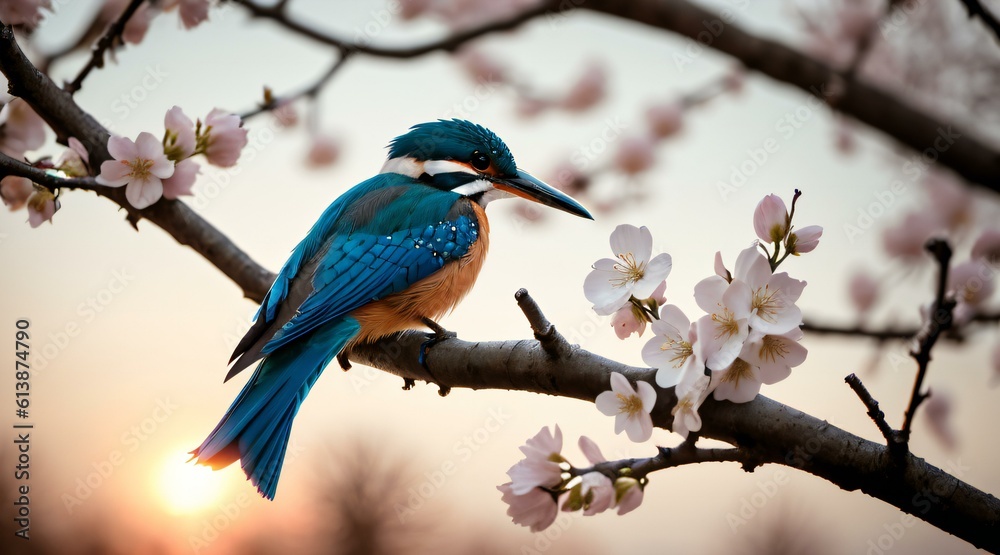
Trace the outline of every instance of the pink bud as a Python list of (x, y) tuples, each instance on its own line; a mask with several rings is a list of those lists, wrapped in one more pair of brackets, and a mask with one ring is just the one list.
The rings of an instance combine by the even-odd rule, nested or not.
[(973, 199), (968, 187), (951, 174), (940, 171), (929, 171), (923, 183), (929, 196), (931, 213), (937, 215), (938, 219), (947, 228), (953, 230), (963, 226), (972, 220)]
[(922, 260), (924, 255), (924, 245), (929, 238), (941, 228), (935, 215), (924, 212), (915, 212), (906, 215), (899, 225), (887, 228), (883, 232), (883, 241), (884, 247), (888, 254), (910, 260)]
[(298, 124), (299, 118), (298, 112), (293, 103), (284, 103), (274, 108), (271, 112), (278, 124), (284, 127), (293, 127)]
[(235, 165), (240, 155), (241, 150), (248, 144), (248, 131), (242, 127), (240, 117), (234, 114), (229, 114), (219, 109), (213, 109), (205, 119), (205, 125), (208, 129), (208, 140), (205, 155), (209, 163), (221, 167), (230, 167)]
[(788, 212), (782, 199), (774, 194), (769, 194), (759, 202), (754, 212), (753, 222), (756, 234), (761, 240), (767, 243), (780, 243), (788, 232)]
[(167, 111), (164, 120), (164, 124), (166, 132), (166, 138), (164, 142), (164, 150), (168, 158), (176, 162), (191, 156), (196, 148), (196, 140), (194, 123), (189, 117), (185, 115), (180, 107), (174, 106)]
[(632, 175), (640, 173), (649, 168), (655, 162), (654, 149), (654, 145), (651, 139), (646, 136), (629, 136), (621, 139), (618, 151), (615, 156), (615, 166), (620, 170), (627, 174)]
[(54, 194), (47, 190), (41, 190), (34, 193), (28, 201), (28, 205), (29, 223), (32, 228), (36, 228), (46, 221), (51, 222), (54, 214), (60, 207), (59, 201), (55, 199)]
[(863, 315), (867, 313), (876, 302), (878, 295), (878, 284), (876, 280), (866, 273), (859, 272), (852, 277), (850, 283), (850, 296), (853, 303), (858, 312)]
[(983, 259), (987, 262), (993, 264), (1000, 263), (1000, 229), (994, 228), (989, 228), (982, 232), (973, 245), (971, 255), (973, 259)]
[(314, 137), (308, 155), (308, 165), (315, 168), (331, 165), (336, 161), (340, 154), (341, 147), (339, 141), (328, 135), (319, 134)]
[(517, 113), (521, 118), (528, 119), (535, 117), (550, 107), (550, 103), (546, 100), (522, 94), (518, 96), (516, 107)]
[(675, 134), (680, 131), (683, 125), (683, 108), (677, 103), (673, 102), (669, 103), (654, 105), (647, 109), (646, 118), (654, 136), (660, 139), (666, 138)]
[(432, 0), (399, 0), (400, 15), (403, 20), (411, 20), (426, 12), (430, 6)]
[(578, 112), (588, 109), (600, 102), (606, 94), (607, 72), (602, 64), (595, 62), (590, 62), (583, 73), (570, 89), (561, 102), (561, 106), (566, 110)]
[(471, 79), (482, 83), (501, 82), (505, 80), (506, 69), (502, 64), (479, 48), (472, 46), (465, 46), (454, 56)]
[(637, 316), (635, 307), (630, 303), (628, 303), (613, 314), (611, 324), (614, 329), (618, 338), (623, 340), (629, 337), (633, 333), (637, 333), (640, 337), (646, 328), (646, 320)]
[(209, 4), (208, 0), (179, 0), (179, 16), (185, 29), (190, 29), (197, 26), (208, 19)]
[(5, 205), (9, 207), (10, 211), (18, 210), (24, 206), (34, 191), (33, 183), (27, 178), (12, 176), (8, 176), (0, 180), (0, 195)]
[(44, 144), (46, 124), (42, 118), (36, 114), (29, 104), (20, 98), (14, 98), (0, 110), (0, 151), (14, 158), (23, 158), (26, 152), (36, 150)]
[(923, 406), (924, 416), (930, 430), (935, 438), (939, 440), (944, 448), (950, 451), (956, 449), (957, 439), (951, 425), (950, 418), (953, 406), (950, 395), (942, 391), (935, 390), (931, 396), (926, 400)]
[(790, 251), (794, 255), (811, 252), (818, 246), (819, 240), (823, 232), (822, 226), (811, 225), (792, 232), (789, 237), (786, 246)]

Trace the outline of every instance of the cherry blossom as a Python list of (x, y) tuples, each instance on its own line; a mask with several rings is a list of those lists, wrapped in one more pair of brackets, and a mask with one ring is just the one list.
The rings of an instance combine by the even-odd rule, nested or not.
[(646, 111), (646, 120), (654, 137), (658, 139), (663, 139), (676, 134), (683, 128), (683, 115), (684, 111), (682, 106), (675, 102), (669, 102), (652, 105)]
[(502, 82), (505, 78), (507, 69), (504, 65), (488, 54), (482, 49), (474, 45), (465, 45), (457, 52), (455, 58), (471, 79), (477, 82), (483, 83)]
[(948, 277), (948, 290), (954, 294), (957, 301), (954, 311), (954, 319), (957, 324), (967, 323), (975, 314), (981, 305), (993, 295), (995, 288), (993, 281), (995, 271), (983, 261), (975, 260), (955, 265), (951, 270)]
[(10, 211), (15, 211), (25, 206), (28, 200), (34, 191), (34, 187), (31, 181), (26, 178), (15, 176), (7, 176), (0, 179), (0, 196), (7, 207), (8, 205)]
[(734, 278), (747, 284), (752, 292), (751, 309), (749, 325), (757, 331), (774, 334), (782, 334), (798, 326), (801, 322), (801, 311), (795, 304), (807, 283), (789, 277), (787, 273), (772, 274), (769, 262), (756, 247), (752, 246), (741, 252), (736, 261)]
[(73, 177), (81, 177), (89, 175), (90, 171), (89, 154), (86, 149), (80, 141), (74, 137), (69, 137), (68, 142), (69, 148), (62, 153), (55, 163), (55, 167), (67, 175)]
[(798, 256), (803, 253), (807, 253), (812, 251), (818, 246), (819, 240), (823, 232), (823, 227), (816, 225), (810, 225), (790, 233), (786, 242), (786, 249), (790, 254)]
[(651, 167), (655, 160), (655, 145), (651, 138), (645, 135), (632, 135), (620, 139), (618, 149), (615, 154), (614, 163), (617, 168), (626, 174), (633, 175), (640, 173)]
[(562, 508), (563, 511), (574, 511), (582, 509), (585, 516), (591, 516), (602, 512), (614, 506), (616, 499), (615, 487), (610, 478), (599, 472), (594, 471), (583, 474), (580, 478), (580, 482), (571, 488), (565, 497)]
[(849, 290), (851, 299), (854, 306), (862, 316), (868, 313), (878, 298), (879, 286), (878, 282), (868, 274), (863, 272), (858, 272), (853, 275), (850, 281)]
[(164, 10), (169, 10), (176, 7), (179, 8), (179, 17), (185, 29), (192, 29), (208, 19), (209, 4), (208, 0), (168, 0), (164, 5)]
[[(159, 12), (151, 7), (149, 3), (143, 2), (136, 10), (125, 25), (121, 38), (127, 43), (138, 44), (143, 40), (154, 16)], [(106, 0), (102, 8), (101, 19), (110, 23), (121, 15), (127, 7), (129, 0)]]
[(601, 315), (611, 315), (628, 302), (632, 295), (641, 300), (650, 297), (661, 282), (665, 280), (670, 273), (672, 262), (670, 255), (665, 253), (652, 258), (652, 235), (646, 226), (639, 228), (626, 224), (618, 226), (611, 235), (610, 246), (618, 259), (605, 258), (597, 261), (593, 266), (593, 271), (585, 278), (584, 289), (586, 298), (594, 304), (594, 310)]
[(799, 343), (803, 337), (803, 332), (797, 327), (788, 332), (778, 335), (766, 335), (756, 332), (752, 332), (740, 356), (746, 360), (751, 366), (755, 366), (759, 369), (758, 374), (763, 384), (770, 385), (782, 380), (789, 376), (792, 368), (801, 365), (806, 359), (808, 352), (806, 348)]
[(935, 389), (933, 393), (925, 402), (923, 406), (923, 414), (928, 427), (932, 434), (942, 445), (946, 449), (950, 451), (955, 449), (957, 445), (957, 438), (950, 421), (953, 405), (950, 395), (942, 391)]
[(660, 318), (652, 323), (652, 331), (656, 335), (647, 342), (642, 351), (643, 362), (657, 369), (656, 380), (657, 385), (663, 388), (673, 387), (677, 384), (684, 369), (689, 363), (696, 365), (700, 363), (694, 352), (693, 346), (696, 341), (696, 328), (677, 305), (665, 305), (661, 311)]
[(590, 62), (576, 82), (572, 85), (560, 104), (564, 109), (577, 112), (586, 110), (598, 103), (605, 97), (608, 78), (606, 69), (602, 63)]
[(789, 215), (784, 201), (777, 194), (769, 194), (758, 203), (754, 212), (753, 220), (755, 232), (760, 239), (766, 243), (780, 243), (785, 237), (788, 232), (789, 220)]
[(158, 200), (163, 195), (163, 185), (161, 180), (172, 176), (174, 172), (174, 165), (163, 152), (162, 143), (148, 132), (141, 132), (135, 142), (127, 138), (112, 136), (108, 142), (108, 151), (114, 159), (103, 162), (97, 180), (99, 184), (112, 187), (126, 186), (126, 197), (133, 206), (140, 209), (148, 207)]
[(611, 326), (613, 327), (618, 338), (623, 340), (629, 337), (631, 334), (636, 333), (640, 336), (644, 333), (647, 322), (644, 314), (641, 309), (630, 303), (626, 303), (623, 307), (617, 310), (612, 316)]
[(630, 440), (636, 442), (642, 442), (648, 440), (652, 434), (652, 420), (649, 414), (652, 410), (656, 399), (656, 392), (651, 385), (643, 381), (637, 381), (638, 390), (634, 389), (626, 378), (618, 372), (613, 372), (610, 378), (612, 390), (600, 393), (597, 397), (595, 402), (598, 409), (607, 416), (615, 416), (615, 433), (619, 434), (625, 430)]
[(930, 237), (942, 229), (938, 219), (933, 214), (925, 212), (915, 212), (906, 215), (901, 223), (896, 226), (886, 228), (883, 232), (883, 245), (888, 254), (910, 261), (923, 260), (924, 254), (924, 245)]
[(562, 481), (562, 470), (559, 464), (565, 461), (560, 454), (562, 447), (562, 434), (557, 424), (554, 435), (545, 426), (534, 436), (527, 440), (526, 444), (520, 448), (526, 457), (509, 469), (507, 473), (512, 481), (510, 486), (514, 494), (522, 496), (538, 486), (551, 487), (559, 485)]
[(241, 120), (239, 116), (234, 114), (229, 114), (219, 109), (213, 109), (205, 119), (206, 130), (204, 132), (203, 139), (205, 143), (204, 153), (210, 164), (222, 167), (230, 167), (235, 165), (240, 155), (241, 150), (248, 144), (248, 131), (241, 126)]
[(163, 150), (169, 159), (178, 162), (192, 156), (196, 149), (196, 135), (194, 122), (189, 117), (185, 115), (180, 107), (174, 106), (166, 112), (164, 122), (166, 131), (163, 142)]
[(27, 203), (29, 219), (29, 223), (32, 228), (37, 228), (43, 223), (47, 221), (51, 222), (55, 212), (59, 210), (60, 204), (58, 200), (52, 192), (46, 189), (37, 191), (28, 199)]
[(45, 124), (41, 117), (37, 115), (28, 103), (19, 98), (15, 98), (0, 109), (0, 151), (14, 158), (23, 158), (25, 153), (39, 148), (45, 143)]
[(200, 165), (189, 158), (181, 161), (174, 165), (174, 174), (168, 178), (162, 180), (163, 193), (163, 197), (171, 200), (176, 199), (181, 196), (191, 196), (193, 187), (200, 172)]
[(981, 259), (988, 263), (993, 264), (1000, 263), (1000, 229), (994, 228), (989, 228), (984, 230), (976, 240), (973, 246), (971, 255), (973, 259)]
[(748, 285), (742, 281), (734, 279), (730, 284), (717, 275), (702, 280), (695, 287), (695, 299), (699, 307), (708, 313), (696, 322), (696, 335), (705, 354), (705, 364), (713, 369), (728, 367), (740, 352), (749, 332), (749, 319), (751, 315), (751, 303), (753, 295)]
[(7, 25), (23, 25), (30, 29), (35, 27), (43, 17), (41, 10), (43, 8), (52, 9), (51, 0), (6, 0), (0, 3), (0, 21)]
[(702, 422), (698, 410), (709, 394), (710, 378), (700, 369), (690, 368), (682, 374), (680, 382), (676, 385), (675, 392), (678, 401), (671, 411), (673, 417), (672, 430), (686, 439), (690, 432), (695, 432), (701, 430)]
[(340, 154), (341, 146), (339, 141), (330, 135), (317, 135), (313, 139), (307, 158), (309, 166), (314, 167), (320, 167), (332, 164), (336, 161)]
[(628, 477), (619, 477), (614, 482), (617, 510), (617, 515), (624, 515), (632, 511), (640, 506), (643, 500), (644, 493), (642, 484), (634, 478)]
[(511, 482), (496, 487), (502, 494), (502, 501), (509, 505), (507, 515), (511, 517), (514, 523), (522, 526), (529, 527), (532, 532), (538, 532), (547, 528), (553, 523), (558, 515), (558, 506), (552, 494), (545, 490), (538, 488), (532, 489), (526, 493), (520, 495), (513, 492)]

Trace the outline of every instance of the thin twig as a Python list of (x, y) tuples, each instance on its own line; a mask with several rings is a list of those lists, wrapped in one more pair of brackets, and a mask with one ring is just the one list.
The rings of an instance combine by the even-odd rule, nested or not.
[(94, 177), (85, 177), (63, 178), (13, 158), (0, 151), (0, 177), (11, 176), (24, 177), (54, 192), (58, 189), (76, 189), (93, 190), (99, 186)]
[(933, 303), (925, 326), (917, 337), (917, 350), (910, 353), (919, 365), (909, 404), (905, 413), (904, 422), (899, 433), (901, 439), (904, 443), (908, 442), (913, 418), (918, 407), (930, 394), (921, 391), (923, 383), (931, 357), (931, 351), (941, 334), (951, 328), (953, 321), (953, 310), (957, 301), (947, 296), (947, 283), (952, 250), (947, 241), (942, 239), (931, 239), (925, 247), (935, 258), (939, 267), (939, 276), (935, 299)]
[(757, 456), (742, 448), (697, 448), (686, 443), (676, 448), (659, 447), (657, 456), (645, 458), (633, 458), (602, 462), (586, 468), (571, 468), (571, 475), (580, 476), (592, 472), (600, 472), (613, 480), (621, 476), (627, 476), (640, 480), (655, 471), (690, 464), (709, 462), (739, 462), (750, 471), (764, 462)]
[(996, 37), (1000, 41), (1000, 21), (978, 0), (961, 0), (967, 11), (970, 18), (978, 17)]
[(315, 99), (323, 89), (332, 79), (351, 55), (351, 52), (346, 50), (340, 50), (338, 59), (332, 64), (330, 68), (311, 85), (297, 92), (279, 97), (270, 98), (252, 110), (247, 111), (240, 115), (241, 119), (244, 121), (260, 114), (272, 111), (293, 101), (302, 98), (306, 98)]
[(72, 81), (66, 84), (64, 88), (68, 93), (73, 94), (80, 89), (84, 80), (93, 69), (103, 67), (105, 54), (107, 50), (114, 47), (115, 43), (119, 41), (129, 20), (145, 0), (131, 0), (121, 15), (109, 27), (93, 49), (91, 58)]
[(884, 412), (880, 409), (878, 401), (873, 397), (858, 377), (853, 373), (845, 377), (845, 381), (857, 395), (868, 410), (867, 413), (874, 422), (885, 439), (888, 447), (892, 450), (894, 445), (898, 445), (898, 434), (886, 421)]
[(512, 29), (538, 16), (558, 10), (559, 3), (553, 0), (544, 1), (509, 18), (485, 24), (466, 30), (457, 32), (443, 39), (416, 46), (399, 48), (373, 46), (336, 37), (302, 24), (288, 17), (283, 2), (275, 6), (265, 6), (250, 0), (231, 0), (236, 4), (243, 6), (255, 17), (269, 19), (291, 31), (318, 42), (353, 52), (381, 57), (404, 59), (418, 57), (437, 50), (452, 51), (469, 41), (494, 32)]
[(540, 343), (544, 350), (551, 356), (557, 359), (567, 355), (573, 349), (566, 340), (546, 318), (537, 304), (525, 288), (521, 288), (515, 294), (515, 300), (527, 319), (535, 337)]

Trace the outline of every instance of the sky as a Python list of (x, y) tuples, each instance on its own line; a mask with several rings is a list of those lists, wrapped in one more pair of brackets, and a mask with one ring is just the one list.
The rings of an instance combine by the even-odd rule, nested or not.
[[(30, 229), (24, 212), (0, 213), (1, 327), (13, 336), (17, 319), (29, 319), (32, 336), (32, 533), (43, 537), (97, 530), (123, 543), (134, 537), (171, 553), (229, 553), (249, 537), (268, 536), (277, 547), (316, 527), (317, 494), (363, 441), (408, 467), (398, 489), (420, 518), (490, 533), (503, 548), (605, 553), (730, 552), (747, 549), (777, 527), (797, 530), (816, 552), (868, 553), (871, 545), (906, 553), (973, 552), (970, 545), (920, 522), (892, 537), (904, 515), (887, 504), (792, 469), (768, 465), (746, 474), (733, 465), (694, 465), (654, 474), (641, 507), (629, 515), (560, 519), (545, 541), (510, 523), (496, 489), (520, 455), (517, 447), (544, 426), (561, 425), (571, 460), (584, 461), (574, 444), (581, 434), (595, 439), (609, 457), (651, 456), (655, 445), (677, 445), (681, 438), (661, 429), (645, 445), (614, 435), (612, 421), (587, 403), (519, 392), (455, 390), (442, 399), (433, 385), (402, 392), (400, 379), (358, 366), (346, 374), (334, 367), (325, 371), (296, 418), (276, 501), (260, 500), (237, 466), (213, 473), (184, 462), (225, 411), (246, 378), (223, 384), (227, 359), (256, 309), (233, 283), (198, 255), (146, 221), (134, 232), (115, 205), (88, 192), (68, 191), (52, 224)], [(583, 295), (583, 281), (594, 260), (609, 256), (608, 235), (620, 223), (649, 226), (656, 251), (673, 255), (667, 299), (693, 314), (692, 287), (712, 272), (713, 255), (720, 250), (729, 263), (753, 240), (752, 209), (765, 194), (803, 190), (797, 224), (824, 226), (820, 248), (782, 267), (808, 284), (799, 304), (814, 321), (850, 324), (857, 320), (847, 294), (847, 279), (861, 267), (880, 277), (888, 290), (872, 322), (916, 324), (918, 306), (929, 301), (933, 273), (892, 262), (881, 249), (881, 230), (926, 201), (921, 185), (901, 174), (907, 156), (874, 131), (855, 125), (855, 153), (847, 157), (835, 149), (836, 116), (797, 90), (750, 74), (741, 93), (722, 96), (685, 114), (683, 133), (657, 149), (655, 167), (636, 178), (603, 171), (596, 186), (617, 208), (588, 221), (553, 212), (537, 223), (519, 217), (513, 200), (490, 204), (491, 252), (473, 293), (441, 323), (466, 340), (530, 338), (530, 330), (513, 301), (514, 291), (525, 286), (570, 342), (606, 357), (637, 366), (647, 337), (617, 340), (606, 318), (595, 315)], [(531, 22), (514, 32), (487, 37), (479, 43), (543, 96), (559, 94), (592, 59), (608, 67), (609, 98), (585, 113), (548, 112), (530, 120), (518, 116), (512, 91), (475, 84), (444, 52), (405, 62), (358, 56), (349, 62), (320, 96), (315, 125), (343, 141), (342, 156), (330, 169), (309, 169), (303, 163), (310, 139), (304, 128), (281, 129), (269, 115), (247, 121), (251, 141), (238, 167), (203, 173), (188, 204), (265, 267), (275, 270), (331, 200), (380, 169), (388, 142), (415, 123), (458, 115), (488, 126), (505, 140), (521, 167), (544, 179), (573, 154), (582, 154), (594, 170), (610, 165), (615, 141), (642, 129), (645, 106), (699, 89), (728, 72), (733, 62), (705, 48), (680, 68), (675, 55), (692, 49), (690, 41), (634, 24), (585, 12)], [(144, 42), (117, 53), (117, 62), (92, 73), (75, 99), (116, 134), (162, 133), (163, 114), (176, 104), (195, 118), (218, 106), (238, 113), (254, 107), (266, 85), (279, 94), (306, 86), (327, 69), (336, 54), (229, 7), (212, 11), (209, 24), (185, 32), (171, 13), (157, 18)], [(879, 352), (867, 341), (805, 336), (809, 357), (788, 379), (761, 393), (876, 442), (879, 434), (842, 378), (858, 371), (898, 427), (916, 371), (901, 343)], [(988, 329), (962, 346), (938, 346), (926, 384), (953, 397), (958, 450), (947, 452), (918, 418), (913, 452), (986, 491), (1000, 491), (996, 445), (977, 431), (996, 413), (988, 358), (997, 332)], [(294, 1), (293, 15), (347, 37), (368, 30), (377, 44), (412, 44), (444, 31), (437, 23), (386, 20), (381, 2)], [(805, 40), (785, 1), (731, 2), (741, 26), (794, 43)], [(38, 32), (39, 50), (58, 48), (96, 6), (92, 1), (67, 2)], [(56, 81), (72, 77), (86, 57), (76, 53), (53, 66)], [(754, 168), (743, 184), (724, 196), (718, 188), (741, 166)], [(977, 194), (976, 214), (983, 222), (997, 217), (996, 199)], [(871, 208), (898, 178), (905, 187), (877, 212)], [(768, 139), (779, 145), (766, 159), (750, 163)], [(5, 475), (13, 464), (10, 442), (2, 450)], [(974, 234), (968, 233), (956, 249), (965, 257)], [(63, 149), (51, 141), (38, 152), (56, 155)], [(641, 202), (622, 200), (631, 190), (643, 194)]]

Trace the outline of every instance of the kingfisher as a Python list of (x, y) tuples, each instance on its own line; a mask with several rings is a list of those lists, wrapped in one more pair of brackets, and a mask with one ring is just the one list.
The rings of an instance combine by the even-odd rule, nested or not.
[(379, 174), (357, 185), (333, 201), (291, 253), (259, 307), (254, 322), (233, 353), (226, 381), (256, 363), (254, 373), (213, 431), (192, 454), (198, 463), (219, 469), (239, 460), (244, 472), (263, 497), (273, 500), (295, 414), (325, 367), (337, 356), (353, 347), (404, 330), (428, 325), (438, 334), (443, 332), (434, 322), (453, 309), (470, 290), (481, 269), (487, 252), (489, 224), (484, 207), (495, 198), (520, 197), (592, 220), (587, 210), (573, 199), (518, 168), (506, 144), (495, 134), (481, 125), (454, 119), (420, 123), (390, 142), (388, 158)]

